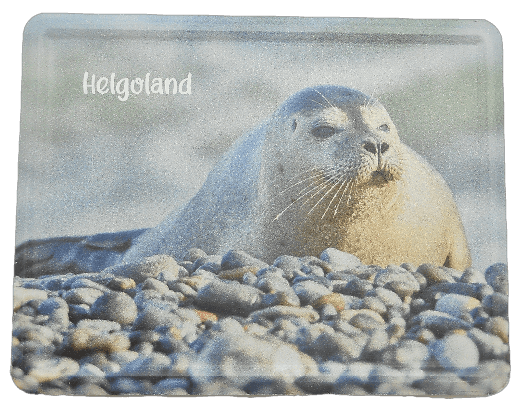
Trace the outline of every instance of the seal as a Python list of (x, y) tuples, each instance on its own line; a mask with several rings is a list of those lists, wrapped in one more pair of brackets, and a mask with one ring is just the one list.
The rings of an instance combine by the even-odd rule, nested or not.
[(201, 189), (184, 208), (169, 215), (162, 223), (140, 235), (125, 255), (124, 262), (163, 252), (180, 259), (188, 248), (197, 247), (216, 255), (237, 248), (270, 263), (279, 255), (318, 255), (329, 246), (356, 255), (363, 263), (384, 266), (406, 262), (417, 264), (430, 263), (462, 270), (472, 264), (461, 219), (451, 192), (439, 173), (414, 151), (400, 141), (397, 130), (385, 108), (376, 100), (356, 90), (340, 86), (319, 86), (301, 90), (285, 101), (267, 121), (241, 138), (213, 169)]

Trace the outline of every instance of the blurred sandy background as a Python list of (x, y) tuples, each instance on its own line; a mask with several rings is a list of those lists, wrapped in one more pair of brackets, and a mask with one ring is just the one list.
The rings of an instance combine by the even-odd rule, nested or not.
[[(53, 236), (89, 234), (154, 226), (195, 193), (216, 161), (240, 135), (270, 115), (279, 104), (298, 89), (319, 84), (337, 84), (353, 87), (378, 98), (387, 108), (403, 140), (430, 161), (441, 172), (453, 190), (465, 224), (476, 268), (506, 260), (502, 82), (500, 37), (490, 24), (480, 21), (446, 21), (249, 18), (233, 18), (142, 16), (66, 16), (38, 15), (28, 25), (24, 36), (22, 98), (16, 242)], [(84, 71), (107, 77), (114, 72), (117, 78), (170, 77), (181, 79), (192, 72), (192, 95), (136, 95), (121, 103), (115, 95), (83, 95), (82, 84)], [(262, 36), (225, 35), (230, 31), (262, 31)], [(211, 36), (187, 35), (185, 30), (211, 30)]]

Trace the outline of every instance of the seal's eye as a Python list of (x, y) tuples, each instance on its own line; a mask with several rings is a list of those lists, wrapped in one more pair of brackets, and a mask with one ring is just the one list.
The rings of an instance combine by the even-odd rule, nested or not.
[(331, 137), (336, 131), (333, 127), (323, 125), (325, 126), (319, 126), (315, 128), (311, 131), (313, 136), (319, 139), (325, 139)]
[(378, 130), (380, 130), (384, 132), (389, 132), (390, 130), (390, 128), (388, 124), (383, 124), (378, 127)]

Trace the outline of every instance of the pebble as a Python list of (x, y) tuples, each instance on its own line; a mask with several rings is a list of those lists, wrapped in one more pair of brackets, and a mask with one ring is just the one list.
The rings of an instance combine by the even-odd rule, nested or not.
[(143, 375), (154, 377), (173, 376), (170, 371), (171, 367), (171, 360), (166, 354), (152, 352), (148, 354), (141, 354), (134, 360), (127, 363), (122, 366), (119, 375), (122, 376), (127, 377), (131, 376), (136, 377)]
[(461, 370), (476, 367), (479, 362), (479, 352), (477, 347), (473, 341), (468, 336), (457, 334), (451, 334), (441, 339), (436, 341), (429, 345), (430, 350), (432, 354), (436, 359), (445, 369), (453, 371)]
[(414, 281), (404, 281), (400, 280), (390, 281), (384, 284), (384, 288), (392, 291), (404, 300), (411, 297), (411, 295), (420, 290), (420, 286), (414, 277)]
[(257, 280), (255, 286), (262, 291), (266, 293), (273, 293), (286, 291), (292, 288), (287, 280), (283, 276), (283, 270), (276, 268), (273, 270), (263, 270), (263, 273), (257, 275)]
[(156, 291), (161, 294), (161, 295), (170, 290), (168, 286), (164, 283), (159, 280), (152, 278), (147, 278), (141, 285), (141, 289), (144, 290), (148, 289)]
[(167, 255), (154, 255), (143, 259), (142, 261), (135, 263), (125, 263), (106, 268), (102, 273), (108, 273), (117, 276), (127, 277), (133, 280), (138, 284), (143, 282), (149, 278), (156, 278), (162, 271), (167, 271), (176, 276), (178, 276), (179, 270), (179, 266), (173, 258)]
[(198, 248), (191, 248), (183, 255), (183, 260), (186, 261), (194, 262), (199, 259), (204, 258), (208, 256), (204, 251)]
[(429, 303), (433, 303), (441, 296), (448, 293), (453, 294), (457, 294), (469, 296), (481, 300), (481, 292), (482, 284), (476, 284), (462, 283), (439, 283), (429, 286), (428, 288), (421, 292), (421, 297)]
[(178, 315), (172, 312), (165, 306), (159, 306), (155, 304), (147, 304), (138, 315), (133, 324), (133, 330), (152, 330), (158, 327), (164, 326), (169, 327), (179, 325), (181, 324), (181, 320)]
[(222, 257), (218, 255), (208, 255), (208, 256), (198, 259), (192, 265), (191, 269), (195, 272), (199, 269), (215, 273), (222, 269), (221, 263), (222, 261)]
[(78, 278), (72, 282), (68, 287), (71, 289), (82, 288), (90, 288), (99, 290), (103, 292), (103, 293), (107, 291), (108, 289), (107, 287), (103, 285), (86, 278)]
[(332, 292), (329, 288), (313, 280), (306, 280), (298, 282), (292, 287), (295, 293), (299, 298), (302, 305), (311, 305), (323, 296), (331, 294)]
[(489, 333), (498, 336), (505, 344), (509, 343), (509, 327), (508, 322), (504, 317), (496, 316), (498, 317), (493, 317), (488, 320), (485, 325), (484, 330)]
[(273, 321), (279, 318), (290, 317), (297, 317), (305, 319), (311, 323), (315, 322), (319, 320), (319, 313), (312, 309), (288, 306), (276, 306), (260, 310), (259, 310), (251, 314), (248, 319), (256, 323), (260, 319), (265, 319)]
[(396, 345), (391, 346), (382, 354), (382, 362), (388, 365), (399, 368), (399, 369), (404, 368), (413, 370), (422, 368), (424, 364), (428, 359), (430, 355), (429, 348), (419, 341), (409, 340), (402, 340)]
[(338, 362), (346, 363), (359, 358), (362, 352), (363, 346), (358, 344), (354, 339), (340, 333), (333, 333), (323, 332), (314, 340), (306, 350), (307, 353), (321, 361), (332, 360)]
[(385, 321), (380, 314), (374, 311), (367, 309), (352, 309), (348, 310), (340, 311), (340, 318), (349, 322), (357, 316), (361, 315), (360, 320), (364, 318), (371, 319), (379, 325), (385, 325)]
[[(412, 274), (405, 269), (395, 265), (388, 265), (385, 269), (381, 269), (377, 274), (374, 279), (374, 285), (377, 286), (384, 287), (388, 282), (397, 281), (403, 282), (414, 289), (417, 293), (420, 289), (419, 283)], [(396, 290), (390, 289), (391, 290), (395, 291)]]
[(493, 265), (486, 269), (485, 273), (485, 277), (486, 281), (489, 285), (493, 287), (494, 291), (507, 295), (508, 295), (508, 272), (507, 265), (502, 263), (498, 263)]
[(137, 307), (133, 299), (125, 293), (121, 292), (110, 291), (97, 299), (91, 307), (90, 314), (93, 319), (102, 319), (116, 322), (122, 325), (132, 324), (137, 317), (138, 313)]
[(485, 275), (480, 271), (474, 268), (469, 267), (471, 268), (466, 269), (461, 277), (460, 282), (467, 283), (480, 283), (484, 284), (487, 283), (486, 280)]
[(214, 280), (199, 290), (195, 301), (196, 305), (203, 309), (211, 311), (242, 315), (244, 316), (260, 307), (262, 300), (262, 293), (257, 289), (250, 286), (244, 285), (234, 282), (226, 282), (219, 280)]
[(352, 268), (355, 268), (361, 265), (361, 261), (355, 256), (351, 254), (338, 250), (334, 248), (326, 248), (320, 255), (320, 259), (325, 262), (329, 264), (331, 269), (334, 271), (339, 271)]
[(379, 287), (368, 292), (367, 292), (365, 296), (370, 297), (376, 297), (388, 308), (398, 308), (402, 306), (402, 301), (398, 294), (388, 289)]
[(34, 289), (27, 289), (19, 287), (14, 287), (13, 296), (13, 309), (15, 312), (23, 305), (32, 300), (43, 300), (48, 298), (48, 292), (44, 290)]
[(471, 322), (472, 320), (471, 312), (475, 309), (480, 306), (480, 301), (476, 299), (469, 296), (453, 294), (447, 294), (438, 299), (435, 308), (436, 311), (443, 312), (455, 317)]
[(503, 359), (507, 354), (509, 350), (507, 344), (500, 337), (493, 334), (487, 333), (477, 328), (473, 328), (467, 332), (467, 336), (475, 343), (479, 351), (481, 359), (497, 359), (495, 358)]
[(443, 312), (427, 310), (412, 318), (411, 323), (412, 326), (417, 324), (422, 327), (425, 327), (433, 331), (436, 336), (441, 336), (449, 331), (459, 329), (467, 330), (471, 328), (471, 324), (463, 320)]
[(199, 385), (206, 385), (216, 380), (227, 381), (233, 386), (241, 388), (258, 378), (280, 379), (292, 383), (297, 378), (306, 374), (313, 367), (317, 369), (315, 362), (285, 342), (277, 342), (259, 339), (255, 336), (241, 332), (238, 337), (227, 332), (220, 332), (211, 339), (204, 347), (189, 368), (190, 377)]
[(361, 307), (363, 309), (368, 309), (374, 311), (379, 314), (382, 315), (386, 313), (387, 309), (385, 305), (379, 298), (375, 297), (368, 296), (363, 299), (363, 301)]
[(344, 294), (362, 298), (369, 292), (373, 290), (373, 284), (369, 281), (355, 277), (341, 286), (336, 285), (334, 288), (334, 291)]
[(417, 268), (417, 272), (423, 275), (426, 279), (429, 285), (440, 283), (451, 283), (456, 282), (451, 275), (441, 268), (430, 264), (422, 264)]
[(260, 269), (268, 268), (270, 266), (268, 264), (260, 260), (253, 257), (242, 251), (233, 250), (226, 253), (222, 258), (221, 266), (223, 270), (227, 270), (231, 269), (254, 266)]
[(338, 312), (344, 310), (346, 306), (346, 299), (341, 294), (337, 293), (330, 293), (322, 296), (313, 302), (312, 306), (316, 309), (318, 309), (325, 305), (332, 305), (337, 313)]
[(115, 277), (108, 283), (107, 287), (115, 291), (126, 291), (132, 289), (136, 287), (136, 284), (134, 280), (130, 278), (119, 277)]
[[(362, 330), (370, 330), (380, 328), (384, 325), (384, 319), (382, 323), (373, 316), (366, 313), (358, 313), (352, 317), (349, 321), (350, 324)], [(367, 309), (362, 309), (365, 311)]]
[(488, 314), (492, 316), (500, 316), (507, 317), (508, 313), (508, 297), (501, 293), (496, 292), (483, 298), (482, 305)]
[(36, 365), (29, 370), (28, 375), (36, 380), (40, 383), (43, 383), (71, 376), (75, 374), (79, 371), (79, 365), (75, 360), (65, 357), (60, 358), (44, 359), (37, 362)]
[(81, 304), (92, 305), (96, 300), (98, 298), (103, 295), (103, 292), (97, 289), (93, 288), (76, 288), (68, 291), (63, 295), (63, 299), (70, 304)]
[(168, 396), (177, 395), (188, 395), (187, 391), (189, 387), (189, 381), (184, 378), (165, 378), (156, 383), (153, 388), (153, 395), (164, 395)]
[(197, 292), (207, 285), (214, 281), (215, 279), (216, 278), (211, 275), (207, 275), (211, 272), (207, 272), (208, 274), (201, 272), (200, 271), (199, 275), (183, 278), (180, 279), (180, 282), (185, 284), (193, 288)]
[(256, 275), (259, 270), (259, 268), (255, 266), (246, 266), (242, 267), (223, 271), (218, 275), (219, 279), (226, 280), (230, 280), (243, 281), (244, 275), (249, 274)]
[(99, 384), (105, 382), (105, 373), (100, 369), (96, 366), (90, 363), (85, 363), (80, 366), (78, 371), (71, 377), (71, 381), (76, 383), (80, 383)]
[(274, 293), (265, 294), (262, 299), (261, 308), (269, 307), (279, 305), (285, 306), (300, 307), (300, 300), (292, 288), (290, 288), (287, 290)]

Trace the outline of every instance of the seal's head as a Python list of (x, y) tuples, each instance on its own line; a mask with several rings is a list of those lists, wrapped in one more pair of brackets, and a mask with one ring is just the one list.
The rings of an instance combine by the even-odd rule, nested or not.
[[(276, 132), (268, 137), (270, 152), (265, 154), (277, 162), (274, 175), (269, 175), (270, 181), (275, 183), (292, 198), (291, 203), (316, 205), (316, 212), (331, 216), (347, 210), (361, 198), (367, 199), (375, 189), (378, 195), (384, 195), (379, 188), (387, 188), (402, 177), (403, 149), (396, 128), (384, 107), (376, 100), (356, 90), (339, 86), (320, 86), (305, 89), (295, 94), (283, 103), (273, 117)], [(342, 204), (341, 197), (346, 197)]]
[[(307, 154), (303, 160), (322, 172), (324, 177), (331, 182), (354, 180), (356, 185), (365, 184), (384, 184), (400, 177), (401, 172), (400, 159), (400, 142), (396, 128), (384, 107), (376, 100), (358, 91), (349, 88), (337, 86), (323, 86), (301, 90), (283, 104), (278, 111), (278, 119), (291, 129), (293, 144), (299, 153)], [(291, 135), (286, 130), (283, 135)]]

